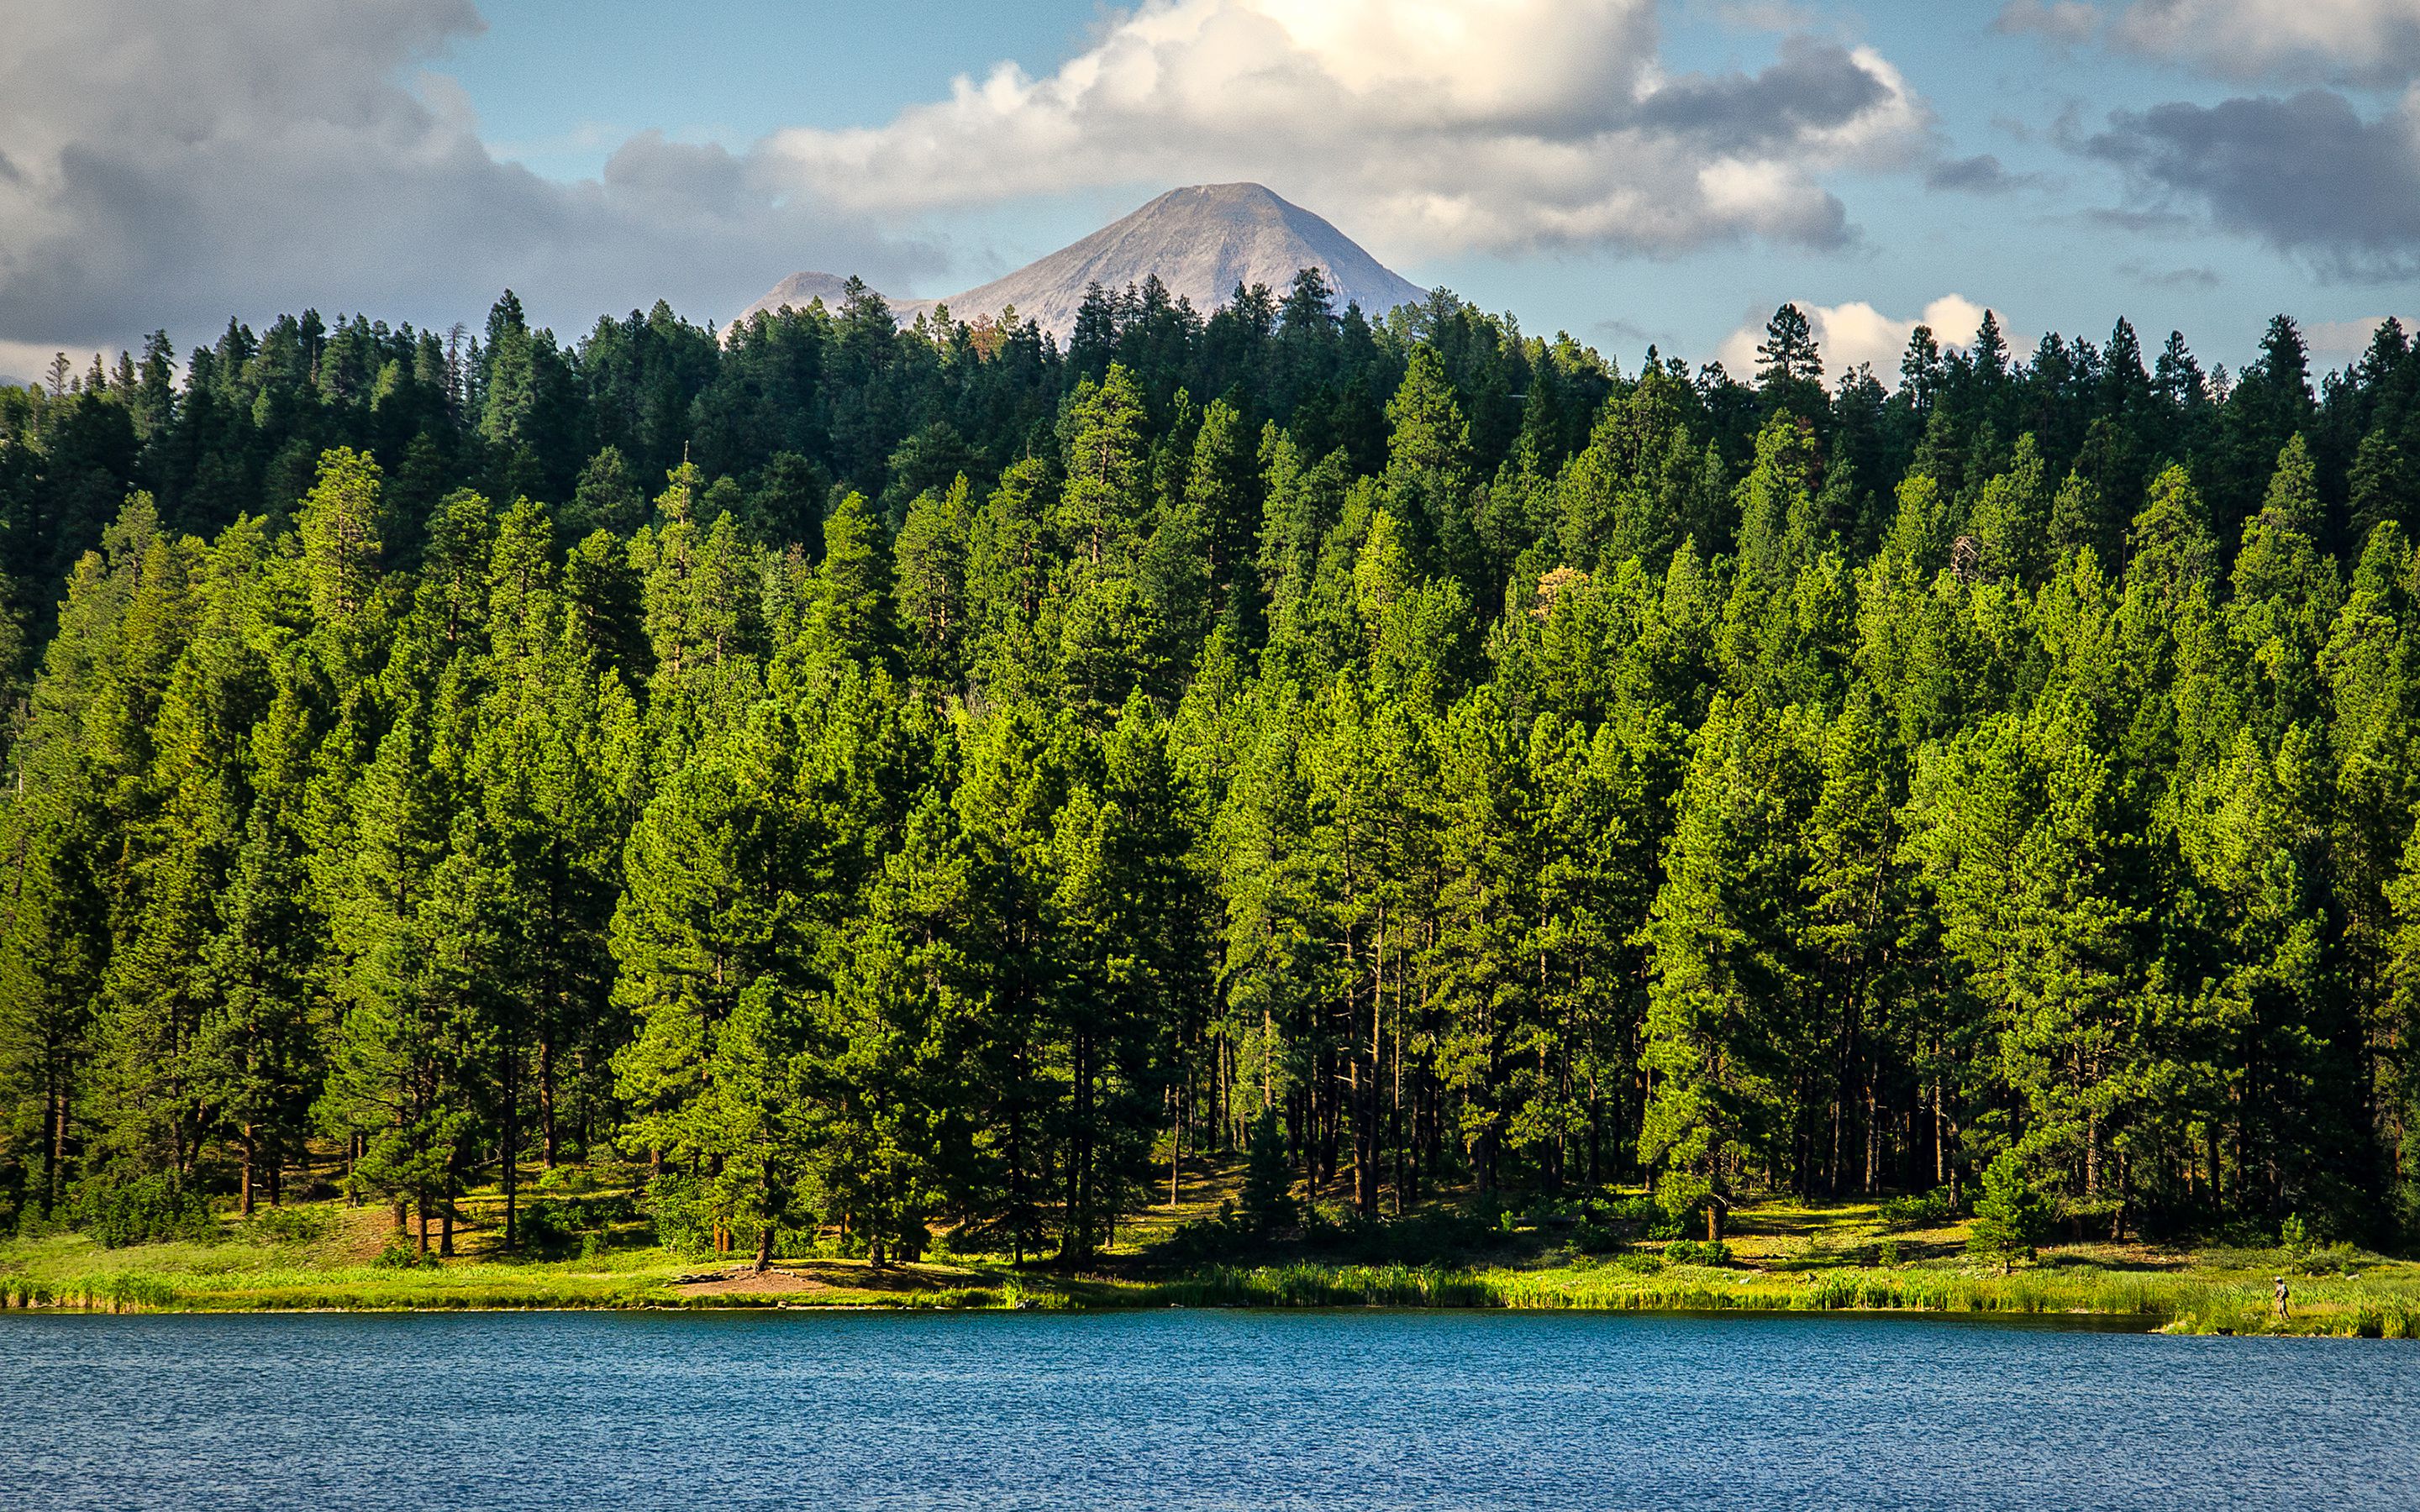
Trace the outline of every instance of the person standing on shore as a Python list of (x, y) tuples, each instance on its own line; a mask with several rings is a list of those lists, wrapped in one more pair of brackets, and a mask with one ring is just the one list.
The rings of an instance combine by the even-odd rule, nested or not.
[(2281, 1275), (2274, 1278), (2274, 1309), (2276, 1318), (2281, 1320), (2286, 1319), (2288, 1316), (2288, 1289), (2286, 1278)]

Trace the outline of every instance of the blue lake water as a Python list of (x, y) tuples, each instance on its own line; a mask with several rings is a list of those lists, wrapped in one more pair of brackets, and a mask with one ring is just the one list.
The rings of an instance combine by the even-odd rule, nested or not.
[(567, 1314), (0, 1318), (0, 1507), (353, 1507), (1343, 1508), (2420, 1507), (2420, 1344), (2174, 1337), (2071, 1328), (1844, 1316), (1741, 1318), (1497, 1313), (1168, 1311), (1144, 1315)]

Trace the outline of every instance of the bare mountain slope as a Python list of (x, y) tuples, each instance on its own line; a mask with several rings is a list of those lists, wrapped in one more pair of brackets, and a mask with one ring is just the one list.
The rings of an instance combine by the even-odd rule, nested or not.
[[(1337, 294), (1337, 306), (1356, 301), (1372, 316), (1423, 297), (1423, 290), (1391, 271), (1323, 219), (1254, 184), (1241, 183), (1175, 189), (1093, 235), (991, 283), (952, 296), (944, 301), (961, 319), (1013, 307), (1064, 342), (1071, 332), (1086, 289), (1093, 282), (1116, 291), (1156, 273), (1171, 292), (1204, 314), (1225, 302), (1237, 285), (1264, 284), (1281, 295), (1300, 268), (1319, 267)], [(842, 281), (828, 273), (793, 274), (747, 312), (804, 304), (818, 295), (834, 306)], [(931, 307), (933, 301), (892, 301), (903, 320)]]
[(785, 307), (803, 310), (819, 298), (829, 309), (836, 312), (844, 302), (846, 279), (841, 275), (816, 271), (800, 271), (784, 278), (742, 315), (742, 320), (761, 310), (773, 311)]

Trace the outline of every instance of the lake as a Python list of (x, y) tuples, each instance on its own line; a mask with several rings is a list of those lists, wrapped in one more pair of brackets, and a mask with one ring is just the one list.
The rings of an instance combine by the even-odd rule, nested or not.
[(2165, 1337), (2092, 1328), (1840, 1315), (1767, 1317), (1359, 1311), (914, 1315), (806, 1313), (24, 1317), (0, 1318), (0, 1507), (712, 1507), (1017, 1508), (2412, 1507), (2420, 1503), (2420, 1349), (2411, 1343)]

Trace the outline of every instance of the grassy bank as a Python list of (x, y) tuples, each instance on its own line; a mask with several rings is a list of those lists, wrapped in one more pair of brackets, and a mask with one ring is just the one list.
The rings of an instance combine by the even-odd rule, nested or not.
[(2096, 1315), (2134, 1319), (2176, 1332), (2242, 1334), (2264, 1333), (2405, 1338), (2420, 1336), (2420, 1275), (2401, 1267), (2391, 1276), (2300, 1280), (2294, 1287), (2291, 1315), (2282, 1322), (2273, 1317), (2270, 1279), (2185, 1269), (2155, 1275), (2106, 1270), (2088, 1264), (2006, 1274), (1931, 1269), (1831, 1268), (1794, 1273), (1683, 1266), (1652, 1276), (1626, 1273), (1606, 1266), (1518, 1270), (1396, 1266), (1294, 1266), (1209, 1269), (1147, 1288), (1152, 1302), (1187, 1305), (1469, 1307), (1623, 1311), (1895, 1311), (1947, 1314)]
[(2011, 1275), (1965, 1256), (1959, 1225), (1913, 1229), (1885, 1223), (1874, 1204), (1775, 1204), (1741, 1213), (1725, 1264), (1703, 1264), (1690, 1248), (1635, 1242), (1607, 1256), (1578, 1255), (1552, 1225), (1508, 1222), (1481, 1247), (1424, 1265), (1280, 1250), (1241, 1262), (1176, 1264), (1166, 1257), (1171, 1221), (1132, 1225), (1098, 1274), (1070, 1275), (979, 1258), (877, 1268), (845, 1257), (785, 1260), (763, 1276), (739, 1264), (667, 1253), (634, 1223), (578, 1258), (514, 1259), (495, 1255), (493, 1230), (465, 1229), (460, 1257), (425, 1266), (398, 1263), (383, 1212), (323, 1204), (249, 1224), (227, 1220), (216, 1239), (105, 1248), (81, 1234), (0, 1241), (0, 1307), (197, 1311), (763, 1307), (1025, 1308), (1383, 1306), (1644, 1311), (1900, 1311), (1938, 1314), (2107, 1315), (2181, 1332), (2420, 1337), (2420, 1264), (2361, 1255), (2351, 1273), (2293, 1276), (2291, 1316), (2273, 1317), (2271, 1282), (2298, 1258), (2266, 1247), (2182, 1250), (2081, 1242), (2054, 1248)]

